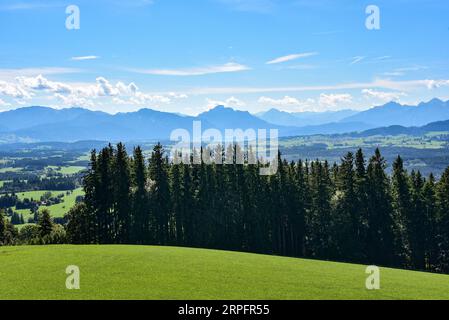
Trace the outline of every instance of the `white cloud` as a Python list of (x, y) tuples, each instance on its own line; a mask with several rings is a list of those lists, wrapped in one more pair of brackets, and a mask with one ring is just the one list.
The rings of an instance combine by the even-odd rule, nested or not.
[(274, 59), (267, 62), (265, 63), (268, 64), (275, 64), (282, 63), (299, 59), (299, 58), (303, 58), (317, 55), (319, 53), (315, 52), (307, 52), (305, 53), (293, 54), (280, 57)]
[(175, 99), (187, 99), (188, 97), (188, 95), (187, 94), (179, 93), (171, 92), (170, 91), (169, 96)]
[(54, 82), (50, 81), (41, 75), (34, 77), (17, 77), (17, 81), (24, 87), (30, 89), (38, 91), (42, 90), (46, 90), (51, 92), (67, 94), (72, 92), (72, 88), (65, 84), (58, 82)]
[(120, 92), (118, 88), (111, 85), (109, 81), (103, 77), (97, 77), (96, 80), (98, 88), (97, 92), (99, 96), (117, 96), (121, 93)]
[(363, 88), (362, 93), (366, 99), (374, 98), (375, 99), (381, 100), (385, 102), (393, 101), (397, 101), (402, 97), (406, 96), (407, 95), (403, 92), (390, 92), (378, 91), (371, 89), (364, 89)]
[(243, 101), (239, 99), (232, 96), (232, 97), (229, 98), (223, 101), (211, 99), (206, 99), (207, 105), (207, 109), (210, 109), (215, 107), (219, 105), (236, 108), (241, 108), (246, 106), (246, 103)]
[(139, 73), (155, 75), (174, 76), (196, 76), (212, 74), (223, 73), (238, 72), (248, 70), (250, 70), (250, 68), (244, 65), (230, 62), (223, 65), (203, 67), (196, 68), (176, 69), (149, 69), (151, 70), (143, 69), (131, 69), (130, 71)]
[(21, 86), (17, 84), (3, 81), (0, 81), (0, 95), (8, 96), (11, 97), (19, 99), (30, 99), (32, 95), (31, 93), (26, 90)]
[(89, 56), (76, 56), (71, 58), (71, 60), (76, 61), (93, 60), (99, 59), (100, 58), (99, 56), (91, 55)]
[(325, 107), (336, 107), (340, 104), (347, 104), (352, 102), (353, 97), (349, 94), (326, 94), (322, 93), (321, 95), (320, 93), (319, 101), (320, 105), (321, 105)]
[(428, 89), (434, 89), (439, 88), (445, 86), (449, 86), (449, 80), (423, 80), (422, 82), (426, 85)]
[(296, 111), (302, 111), (308, 109), (313, 108), (313, 104), (315, 103), (315, 100), (310, 98), (303, 101), (293, 97), (287, 96), (280, 99), (275, 99), (268, 97), (263, 96), (258, 99), (259, 103), (265, 106), (272, 107), (277, 107), (290, 110), (294, 109)]
[(153, 94), (142, 92), (134, 82), (127, 84), (120, 81), (114, 85), (109, 80), (104, 77), (97, 77), (95, 83), (65, 83), (52, 81), (41, 75), (30, 77), (23, 76), (16, 77), (15, 82), (0, 81), (0, 95), (11, 97), (16, 99), (16, 104), (24, 104), (20, 99), (31, 99), (31, 98), (52, 100), (55, 99), (64, 106), (78, 106), (92, 108), (101, 104), (101, 99), (111, 99), (113, 103), (120, 104), (136, 105), (141, 106), (147, 104), (154, 106), (171, 103), (175, 100), (188, 98), (187, 94), (171, 92), (164, 94)]

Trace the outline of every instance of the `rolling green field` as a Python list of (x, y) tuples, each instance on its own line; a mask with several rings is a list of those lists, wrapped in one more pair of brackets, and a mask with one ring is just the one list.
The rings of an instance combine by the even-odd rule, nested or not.
[(86, 167), (78, 166), (66, 166), (62, 167), (52, 166), (47, 166), (47, 169), (52, 170), (56, 172), (60, 173), (64, 175), (70, 175), (78, 173), (86, 169)]
[[(21, 193), (17, 193), (18, 199), (22, 200), (26, 198), (31, 199), (38, 199), (47, 192), (51, 192), (52, 196), (56, 196), (60, 194), (64, 194), (64, 202), (56, 204), (49, 206), (41, 206), (40, 209), (45, 208), (49, 210), (52, 217), (63, 217), (75, 204), (77, 196), (84, 195), (82, 188), (74, 189), (70, 195), (66, 195), (66, 191), (51, 191), (45, 190), (25, 192)], [(31, 216), (30, 209), (21, 209), (19, 210), (14, 208), (14, 211), (18, 213), (23, 215), (25, 222)]]
[[(381, 289), (373, 291), (365, 289), (365, 266), (222, 251), (168, 247), (132, 246), (25, 246), (21, 247), (0, 247), (0, 299), (216, 299), (399, 299), (449, 299), (449, 276), (392, 269), (381, 269)], [(68, 290), (65, 286), (66, 277), (65, 270), (68, 265), (77, 265), (80, 269), (81, 290)]]

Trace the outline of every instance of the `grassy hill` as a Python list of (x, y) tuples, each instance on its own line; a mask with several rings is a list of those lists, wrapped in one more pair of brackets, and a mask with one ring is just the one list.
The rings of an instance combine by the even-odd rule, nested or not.
[[(381, 269), (381, 290), (369, 291), (365, 288), (365, 266), (233, 252), (167, 247), (115, 246), (24, 246), (22, 247), (0, 247), (0, 299), (449, 299), (449, 276), (390, 269)], [(81, 276), (81, 290), (66, 290), (65, 285), (66, 275), (65, 270), (68, 265), (79, 265)]]

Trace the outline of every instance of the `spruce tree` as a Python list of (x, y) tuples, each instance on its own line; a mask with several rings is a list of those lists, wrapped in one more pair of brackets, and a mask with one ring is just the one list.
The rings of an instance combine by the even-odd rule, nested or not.
[(435, 271), (437, 267), (439, 251), (438, 242), (438, 228), (437, 209), (436, 202), (435, 179), (431, 173), (429, 177), (425, 182), (422, 193), (423, 193), (424, 210), (425, 220), (426, 221), (425, 228), (425, 245), (426, 267), (428, 270)]
[(367, 202), (368, 216), (367, 245), (367, 263), (383, 265), (398, 266), (398, 261), (395, 254), (394, 239), (393, 212), (391, 195), (390, 190), (390, 183), (385, 171), (386, 163), (379, 150), (376, 148), (374, 156), (370, 159), (367, 170)]
[(154, 229), (156, 238), (156, 243), (163, 245), (168, 244), (169, 240), (169, 226), (170, 204), (170, 194), (167, 167), (167, 160), (164, 155), (165, 151), (159, 142), (153, 149), (150, 161), (149, 170), (149, 176), (152, 182), (150, 199), (151, 201), (151, 208), (155, 223)]
[(147, 174), (144, 157), (141, 149), (139, 146), (134, 149), (132, 164), (132, 184), (133, 188), (132, 201), (132, 210), (133, 214), (132, 225), (132, 239), (134, 243), (141, 244), (149, 243), (150, 234), (149, 236), (149, 219), (148, 196), (146, 188), (146, 180)]
[(40, 236), (43, 238), (51, 234), (53, 227), (53, 225), (49, 210), (47, 209), (43, 209), (40, 213), (38, 223)]
[(426, 214), (424, 192), (424, 181), (420, 172), (416, 172), (412, 171), (411, 178), (412, 185), (411, 192), (411, 200), (412, 208), (409, 215), (406, 220), (407, 226), (408, 241), (410, 246), (410, 253), (411, 263), (414, 268), (420, 270), (424, 270), (426, 267), (426, 247), (429, 243), (430, 232), (429, 227), (430, 223), (429, 218)]
[(407, 260), (409, 253), (407, 249), (409, 246), (407, 234), (408, 234), (407, 227), (411, 226), (413, 218), (413, 212), (411, 200), (410, 181), (407, 173), (404, 168), (402, 159), (399, 155), (393, 164), (392, 187), (392, 192), (394, 216), (393, 224), (395, 236), (395, 250), (397, 255), (401, 261), (399, 263), (404, 264)]
[(439, 235), (439, 250), (438, 265), (438, 269), (443, 272), (449, 272), (449, 166), (444, 172), (439, 182), (438, 182), (436, 195), (439, 219), (438, 233)]
[(6, 223), (4, 214), (3, 210), (0, 210), (0, 246), (5, 244), (6, 230)]
[(361, 249), (360, 232), (362, 220), (360, 214), (355, 188), (355, 184), (354, 155), (350, 151), (342, 160), (341, 164), (336, 177), (336, 185), (338, 190), (337, 195), (335, 218), (335, 227), (334, 232), (338, 246), (340, 259), (351, 261), (360, 261), (362, 256)]
[(114, 217), (116, 217), (115, 228), (116, 232), (115, 236), (118, 243), (129, 243), (130, 239), (130, 233), (132, 217), (130, 193), (131, 184), (130, 177), (129, 161), (127, 153), (123, 144), (118, 143), (113, 163), (112, 171), (113, 191), (113, 199)]

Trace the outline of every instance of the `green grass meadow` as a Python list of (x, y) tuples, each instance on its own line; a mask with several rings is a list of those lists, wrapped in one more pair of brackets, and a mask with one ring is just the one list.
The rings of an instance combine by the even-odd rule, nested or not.
[[(233, 252), (169, 247), (137, 246), (66, 246), (34, 246), (0, 247), (0, 299), (184, 299), (267, 299), (271, 300), (284, 299), (290, 300), (309, 299), (449, 299), (449, 276), (383, 268), (380, 275), (381, 289), (372, 291), (365, 288), (366, 277), (365, 266)], [(80, 269), (81, 290), (68, 290), (65, 286), (66, 277), (65, 270), (68, 265), (77, 265)]]

